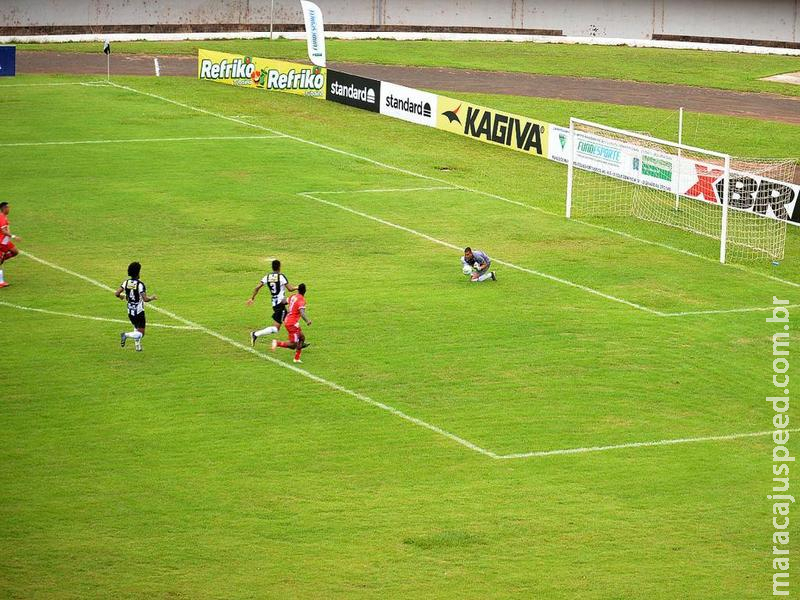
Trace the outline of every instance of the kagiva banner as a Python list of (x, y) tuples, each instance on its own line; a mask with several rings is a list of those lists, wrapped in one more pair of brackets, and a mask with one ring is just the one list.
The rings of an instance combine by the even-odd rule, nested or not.
[(442, 96), (438, 96), (437, 128), (469, 137), (485, 142), (503, 146), (538, 156), (547, 156), (548, 146), (548, 132), (549, 124), (525, 117), (503, 112)]
[[(579, 130), (576, 134), (575, 167), (679, 195), (712, 203), (720, 203), (724, 192), (724, 170), (721, 165), (666, 153)], [(729, 207), (750, 212), (800, 225), (800, 186), (732, 169), (730, 179)], [(548, 159), (568, 164), (571, 148), (568, 128), (552, 125), (549, 132)]]
[(224, 53), (200, 49), (198, 53), (198, 78), (215, 81), (236, 86), (278, 91), (324, 99), (326, 86), (326, 69), (319, 67), (269, 59)]

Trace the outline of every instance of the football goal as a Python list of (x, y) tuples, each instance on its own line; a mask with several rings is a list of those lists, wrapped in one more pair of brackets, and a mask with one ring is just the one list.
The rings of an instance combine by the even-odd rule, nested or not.
[(772, 194), (783, 182), (792, 180), (795, 163), (791, 160), (735, 159), (729, 155), (573, 118), (570, 122), (566, 211), (567, 217), (631, 217), (680, 229), (700, 237), (689, 237), (684, 249), (704, 254), (718, 250), (720, 262), (742, 262), (763, 259), (779, 260), (783, 258), (787, 221), (772, 214)]

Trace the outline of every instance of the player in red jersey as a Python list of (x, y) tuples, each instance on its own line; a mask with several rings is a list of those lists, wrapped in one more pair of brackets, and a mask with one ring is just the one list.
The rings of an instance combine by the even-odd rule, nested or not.
[[(19, 251), (13, 243), (12, 239), (22, 239), (10, 233), (8, 217), (10, 210), (8, 202), (0, 202), (0, 267), (6, 261), (11, 259), (18, 255)], [(9, 286), (4, 280), (2, 268), (0, 271), (0, 288)]]
[(305, 337), (299, 325), (300, 318), (310, 326), (312, 322), (305, 315), (306, 302), (305, 298), (306, 288), (305, 284), (301, 283), (297, 289), (297, 293), (292, 296), (289, 300), (288, 307), (288, 314), (284, 320), (284, 324), (289, 335), (289, 342), (280, 342), (274, 339), (272, 342), (272, 351), (279, 347), (284, 348), (295, 349), (294, 363), (301, 363), (300, 357), (303, 348), (309, 346), (305, 341)]

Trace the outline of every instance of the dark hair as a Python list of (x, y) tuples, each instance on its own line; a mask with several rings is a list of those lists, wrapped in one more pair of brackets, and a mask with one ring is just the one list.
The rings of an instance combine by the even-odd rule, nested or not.
[(306, 286), (304, 283), (300, 283), (302, 284), (299, 284), (298, 289), (299, 294), (304, 295), (305, 295), (306, 291)]
[(464, 250), (465, 253), (469, 252), (473, 252), (472, 251), (471, 247), (466, 247)]
[(277, 272), (280, 270), (281, 264), (279, 260), (276, 259), (271, 262), (273, 271)]
[(136, 279), (140, 276), (141, 264), (138, 262), (133, 262), (129, 264), (127, 271), (129, 277)]
[(2, 201), (4, 202), (0, 202), (0, 210), (1, 210), (7, 206), (8, 206), (8, 202)]

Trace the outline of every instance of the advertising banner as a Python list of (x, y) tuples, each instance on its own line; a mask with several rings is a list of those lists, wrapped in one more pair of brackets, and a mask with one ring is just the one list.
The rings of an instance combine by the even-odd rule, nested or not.
[(198, 78), (242, 87), (284, 92), (323, 99), (325, 95), (326, 69), (316, 66), (310, 67), (306, 65), (270, 59), (224, 53), (200, 49), (198, 53)]
[(15, 76), (15, 69), (16, 47), (12, 45), (4, 45), (0, 47), (0, 76)]
[[(704, 162), (688, 157), (681, 157), (594, 134), (578, 131), (576, 135), (575, 167), (679, 195), (711, 203), (720, 203), (724, 194), (724, 168), (718, 163)], [(732, 169), (730, 176), (729, 207), (751, 212), (800, 225), (800, 185), (773, 180), (762, 176)], [(571, 148), (568, 128), (552, 125), (549, 132), (548, 157), (552, 160), (568, 164)]]
[(379, 104), (381, 96), (381, 86), (382, 82), (332, 70), (327, 70), (327, 100), (374, 112), (379, 112)]
[(431, 127), (436, 127), (438, 100), (438, 95), (386, 82), (381, 82), (380, 113), (388, 116)]
[(312, 63), (321, 67), (326, 67), (325, 37), (322, 13), (316, 4), (307, 0), (301, 0), (307, 37), (308, 55)]
[(549, 124), (525, 117), (503, 112), (442, 96), (438, 96), (437, 128), (492, 144), (499, 145), (538, 156), (547, 156), (548, 146)]

